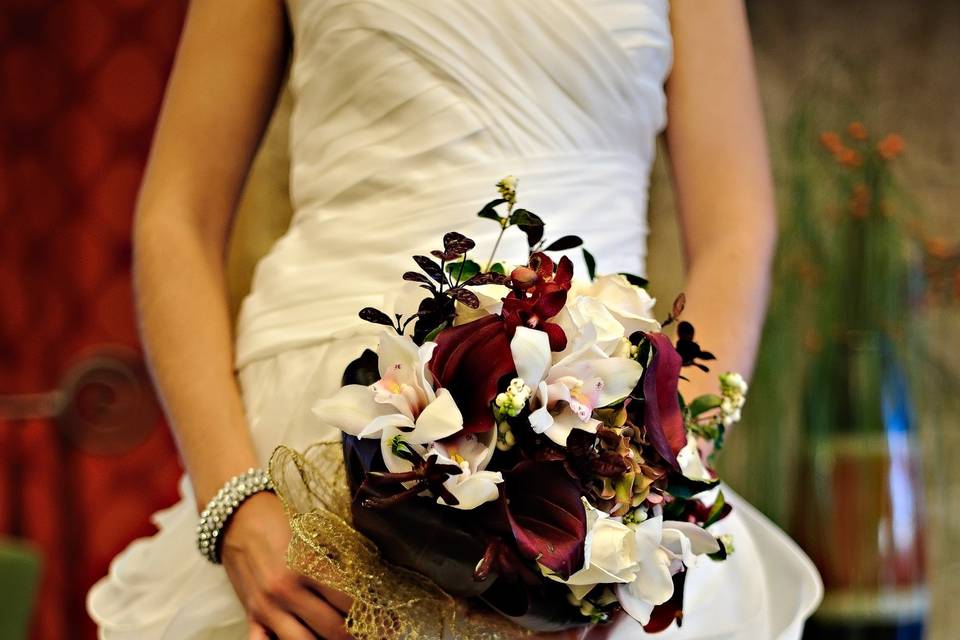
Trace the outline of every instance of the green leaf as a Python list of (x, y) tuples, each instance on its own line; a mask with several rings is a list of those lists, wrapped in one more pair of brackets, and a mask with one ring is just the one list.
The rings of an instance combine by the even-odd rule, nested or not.
[(517, 209), (510, 215), (509, 224), (518, 226), (527, 236), (528, 246), (532, 247), (538, 243), (542, 239), (544, 231), (544, 222), (539, 216), (525, 209)]
[(704, 528), (708, 527), (720, 520), (725, 514), (723, 511), (726, 504), (724, 495), (722, 491), (719, 491), (716, 499), (709, 512), (704, 524)]
[(513, 211), (510, 216), (509, 219), (510, 224), (525, 226), (542, 226), (545, 224), (539, 216), (528, 210), (520, 208)]
[(725, 547), (723, 543), (719, 543), (720, 549), (713, 553), (708, 554), (709, 558), (714, 561), (723, 561), (727, 559), (728, 555)]
[(587, 269), (588, 275), (591, 281), (596, 279), (596, 261), (593, 255), (585, 248), (582, 249), (584, 259)]
[(689, 405), (691, 416), (696, 417), (721, 405), (722, 399), (720, 396), (713, 394), (704, 394), (694, 399)]
[(478, 213), (478, 217), (494, 220), (499, 222), (503, 219), (496, 210), (496, 207), (506, 202), (506, 199), (498, 198), (487, 203)]
[(667, 491), (673, 496), (684, 499), (688, 499), (702, 492), (707, 491), (715, 487), (719, 484), (719, 480), (711, 481), (702, 481), (692, 480), (678, 473), (670, 474)]
[(429, 342), (434, 341), (436, 337), (441, 331), (447, 327), (447, 322), (443, 322), (437, 327), (430, 331), (424, 338), (424, 342)]
[(620, 275), (624, 276), (630, 284), (644, 289), (648, 286), (649, 282), (644, 278), (625, 272), (621, 272)]
[(565, 235), (550, 243), (543, 251), (561, 251), (571, 249), (582, 246), (583, 241), (579, 236), (571, 235)]
[(481, 268), (479, 264), (471, 260), (462, 260), (460, 261), (452, 262), (445, 265), (446, 270), (454, 282), (463, 282), (480, 272)]
[(502, 263), (496, 262), (491, 265), (490, 270), (491, 272), (502, 275), (506, 275), (505, 269)]

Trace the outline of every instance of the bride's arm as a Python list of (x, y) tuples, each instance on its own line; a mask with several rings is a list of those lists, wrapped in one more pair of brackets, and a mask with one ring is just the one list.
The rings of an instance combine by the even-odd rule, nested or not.
[(767, 303), (770, 267), (776, 235), (774, 199), (764, 127), (745, 12), (741, 0), (672, 0), (671, 19), (675, 45), (675, 63), (667, 85), (669, 121), (667, 139), (682, 230), (687, 272), (685, 288), (688, 304), (682, 318), (695, 325), (697, 342), (718, 356), (707, 375), (690, 366), (683, 372), (691, 379), (684, 390), (689, 397), (717, 390), (716, 374), (731, 370), (750, 376)]
[[(287, 46), (283, 3), (279, 0), (203, 0), (191, 3), (137, 205), (134, 230), (134, 277), (141, 336), (156, 384), (194, 488), (198, 505), (204, 505), (229, 478), (258, 464), (233, 372), (233, 349), (224, 275), (224, 255), (231, 219), (252, 158), (272, 110), (282, 78)], [(326, 637), (346, 637), (341, 616), (284, 566), (284, 551), (290, 533), (277, 498), (259, 493), (240, 507), (227, 529), (223, 552), (225, 568), (253, 622), (251, 637), (265, 637), (267, 627), (283, 638), (314, 638), (305, 625)]]

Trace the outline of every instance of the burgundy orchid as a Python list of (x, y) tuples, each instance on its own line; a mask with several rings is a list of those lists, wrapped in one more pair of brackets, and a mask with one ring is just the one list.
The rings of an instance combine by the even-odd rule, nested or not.
[(562, 257), (555, 267), (552, 259), (541, 251), (531, 255), (528, 266), (516, 268), (511, 275), (511, 283), (513, 290), (503, 301), (503, 309), (502, 313), (511, 337), (518, 326), (544, 331), (548, 335), (551, 351), (562, 351), (566, 346), (567, 338), (560, 325), (547, 321), (559, 313), (566, 302), (573, 274), (573, 264), (567, 256)]

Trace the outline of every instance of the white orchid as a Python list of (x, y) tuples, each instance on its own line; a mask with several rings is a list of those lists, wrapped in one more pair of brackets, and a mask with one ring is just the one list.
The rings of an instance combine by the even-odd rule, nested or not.
[(693, 432), (688, 432), (687, 437), (687, 444), (681, 449), (677, 455), (677, 461), (684, 476), (692, 480), (699, 481), (713, 481), (714, 477), (704, 463), (702, 455), (700, 450), (698, 437)]
[(573, 428), (595, 433), (599, 421), (592, 417), (594, 409), (611, 405), (625, 398), (636, 385), (642, 373), (642, 366), (633, 359), (622, 357), (610, 357), (593, 351), (588, 344), (553, 365), (548, 336), (543, 332), (519, 326), (510, 344), (515, 366), (522, 381), (536, 392), (531, 399), (532, 411), (529, 422), (535, 432), (547, 435), (555, 443), (564, 446)]
[(316, 402), (312, 409), (313, 413), (348, 434), (362, 438), (381, 437), (385, 429), (392, 428), (402, 431), (410, 442), (423, 444), (451, 436), (462, 429), (463, 421), (461, 413), (449, 391), (444, 389), (436, 393), (428, 376), (427, 366), (436, 344), (429, 342), (418, 348), (410, 337), (385, 332), (381, 336), (378, 349), (380, 380), (369, 386), (352, 384), (341, 387), (333, 396)]
[(648, 518), (637, 524), (627, 524), (594, 507), (583, 498), (587, 516), (587, 525), (583, 568), (564, 580), (553, 574), (546, 573), (552, 579), (567, 584), (575, 598), (581, 599), (598, 584), (616, 584), (618, 599), (626, 612), (643, 624), (647, 623), (654, 606), (667, 601), (673, 594), (673, 574), (695, 564), (699, 555), (719, 551), (719, 545), (713, 536), (695, 524), (684, 522), (666, 521), (659, 515)]
[[(407, 446), (424, 459), (436, 454), (438, 464), (458, 466), (462, 473), (449, 476), (442, 485), (457, 499), (457, 504), (448, 504), (439, 496), (436, 503), (468, 511), (486, 502), (496, 500), (499, 496), (498, 484), (503, 482), (502, 473), (485, 471), (495, 448), (495, 431), (479, 434), (465, 434), (449, 442), (422, 442), (416, 432), (404, 433), (393, 427), (386, 427), (382, 432), (381, 452), (385, 465), (390, 472), (398, 473), (410, 471), (414, 464), (396, 454), (396, 446)], [(404, 486), (413, 486), (411, 481)]]

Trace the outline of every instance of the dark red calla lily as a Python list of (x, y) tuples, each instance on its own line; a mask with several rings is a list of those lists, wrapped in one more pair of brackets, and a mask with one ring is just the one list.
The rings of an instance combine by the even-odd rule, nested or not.
[(507, 516), (519, 549), (523, 555), (538, 562), (565, 579), (582, 567), (584, 560), (584, 541), (586, 533), (586, 514), (578, 484), (566, 472), (562, 463), (551, 463), (524, 461), (505, 474), (504, 490)]
[(644, 413), (644, 426), (651, 443), (660, 456), (676, 469), (680, 469), (676, 456), (686, 444), (686, 431), (678, 398), (678, 382), (683, 359), (673, 345), (669, 337), (660, 333), (647, 333), (646, 337), (653, 347), (653, 355), (645, 371), (643, 379)]
[(506, 327), (502, 318), (497, 315), (489, 315), (469, 323), (445, 329), (436, 336), (437, 346), (429, 363), (429, 369), (438, 385), (449, 390), (464, 418), (464, 431), (468, 433), (485, 432), (494, 427), (494, 421), (491, 404), (498, 391), (498, 383), (503, 376), (516, 375)]

